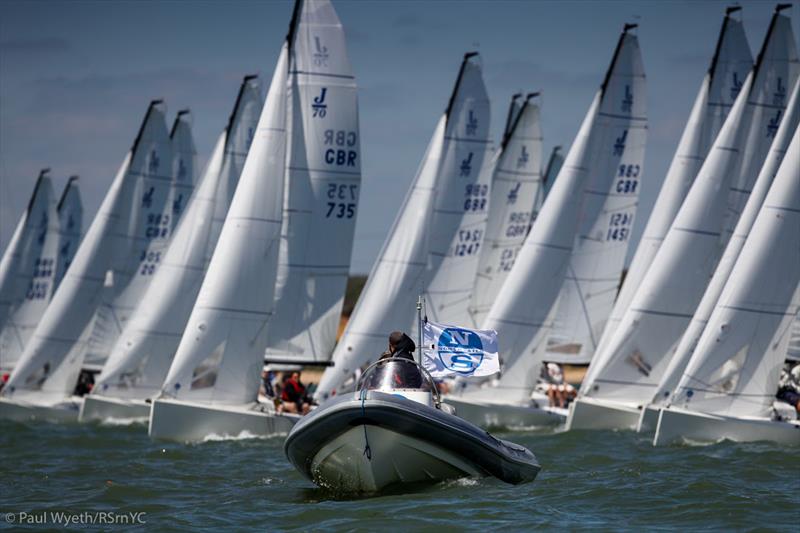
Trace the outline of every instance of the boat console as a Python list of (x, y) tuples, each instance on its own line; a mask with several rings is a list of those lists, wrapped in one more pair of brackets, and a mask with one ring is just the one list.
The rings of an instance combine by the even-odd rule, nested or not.
[(378, 360), (367, 368), (362, 375), (357, 385), (357, 390), (365, 391), (374, 390), (392, 394), (439, 409), (441, 408), (441, 398), (437, 387), (429, 373), (414, 360), (394, 357)]

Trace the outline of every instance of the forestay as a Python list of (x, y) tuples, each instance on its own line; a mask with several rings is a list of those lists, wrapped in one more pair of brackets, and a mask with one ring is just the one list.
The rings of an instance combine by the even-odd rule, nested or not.
[(18, 241), (13, 240), (6, 253), (8, 266), (0, 287), (3, 312), (7, 316), (4, 326), (0, 325), (0, 368), (10, 369), (16, 364), (23, 348), (55, 291), (59, 240), (59, 223), (56, 203), (50, 178), (44, 169), (37, 180), (32, 197), (20, 221), (21, 232)]
[(152, 282), (120, 337), (114, 346), (93, 391), (97, 394), (130, 398), (148, 398), (160, 390), (196, 300), (209, 262), (214, 250), (252, 140), (262, 108), (260, 89), (256, 77), (247, 75), (241, 84), (234, 107), (227, 125), (217, 142), (199, 184), (191, 198)]
[(150, 105), (132, 149), (124, 160), (58, 289), (23, 353), (3, 392), (7, 396), (31, 396), (41, 400), (60, 400), (72, 393), (83, 362), (88, 336), (94, 323), (94, 318), (104, 292), (114, 292), (116, 284), (125, 279), (123, 268), (136, 244), (146, 240), (147, 222), (155, 198), (149, 194), (153, 182), (165, 179), (157, 173), (162, 161), (170, 161), (169, 138), (159, 100)]
[(206, 275), (162, 389), (163, 395), (183, 400), (233, 404), (254, 402), (257, 397), (268, 324), (273, 308), (275, 278), (277, 269), (286, 155), (286, 125), (288, 50), (286, 44), (282, 49), (256, 131)]
[(602, 352), (598, 352), (581, 387), (581, 395), (643, 404), (650, 401), (680, 338), (694, 313), (719, 259), (728, 235), (726, 224), (737, 221), (730, 214), (741, 210), (738, 205), (742, 198), (746, 198), (762, 165), (774, 135), (769, 133), (769, 125), (779, 123), (785, 106), (785, 84), (793, 85), (797, 75), (797, 57), (789, 18), (775, 12), (754, 70), (747, 78), (727, 119), (652, 263), (635, 293), (615, 333)]
[(791, 326), (800, 305), (800, 211), (800, 129), (796, 129), (787, 152), (732, 271), (678, 387), (674, 403), (696, 411), (741, 417), (769, 417), (789, 339)]
[(677, 148), (623, 283), (604, 329), (596, 351), (602, 352), (621, 320), (659, 248), (728, 114), (752, 65), (752, 57), (742, 22), (730, 16), (740, 7), (727, 8), (710, 67), (703, 80)]
[(781, 165), (789, 145), (792, 136), (800, 121), (800, 79), (797, 79), (783, 118), (777, 131), (770, 128), (771, 133), (775, 136), (769, 153), (756, 181), (745, 208), (731, 238), (697, 309), (689, 325), (684, 333), (652, 399), (652, 404), (668, 401), (670, 393), (674, 391), (715, 306), (737, 260), (766, 196)]
[[(447, 109), (438, 122), (421, 164), (368, 278), (357, 304), (333, 355), (334, 366), (324, 373), (317, 390), (317, 395), (323, 399), (352, 376), (354, 371), (369, 361), (378, 357), (387, 347), (388, 334), (395, 329), (411, 331), (415, 323), (415, 303), (418, 296), (424, 292), (428, 260), (429, 240), (434, 232), (447, 231), (433, 224), (435, 199), (439, 190), (450, 190), (454, 186), (443, 183), (446, 179), (462, 179), (453, 173), (446, 175), (441, 173), (440, 168), (444, 153), (464, 152), (450, 147), (454, 121), (464, 129), (469, 113), (465, 102), (485, 100), (480, 68), (474, 61), (474, 54), (466, 54)], [(459, 110), (465, 117), (452, 114), (452, 110)], [(483, 124), (484, 137), (489, 128)], [(462, 83), (464, 76), (469, 78), (467, 83)], [(447, 237), (452, 240), (452, 233)]]
[(150, 175), (142, 180), (140, 218), (134, 219), (138, 229), (124, 259), (120, 264), (111, 290), (106, 291), (89, 340), (85, 363), (92, 365), (101, 365), (106, 361), (114, 345), (145, 294), (165, 255), (174, 227), (181, 216), (195, 183), (196, 152), (190, 126), (190, 114), (186, 111), (180, 111), (177, 115), (162, 159), (155, 160)]
[(543, 340), (550, 330), (548, 323), (555, 313), (555, 304), (564, 284), (574, 249), (582, 251), (587, 235), (599, 243), (613, 240), (630, 223), (602, 207), (609, 197), (625, 209), (635, 205), (635, 196), (639, 190), (645, 127), (645, 78), (637, 36), (627, 32), (633, 27), (626, 25), (602, 85), (595, 97), (561, 170), (524, 245), (483, 326), (498, 331), (505, 367), (498, 386), (509, 400), (528, 398), (536, 382), (544, 350)]
[(296, 29), (290, 56), (290, 72), (288, 129), (290, 140), (287, 164), (281, 245), (274, 312), (271, 322), (266, 356), (268, 360), (323, 361), (330, 359), (335, 343), (350, 264), (361, 183), (360, 140), (356, 81), (348, 58), (344, 30), (333, 7), (328, 0), (297, 1), (295, 17)]
[(539, 105), (533, 101), (537, 93), (528, 94), (521, 106), (518, 99), (522, 95), (514, 95), (511, 103), (501, 145), (490, 166), (491, 181), (488, 219), (471, 297), (470, 312), (470, 322), (474, 327), (481, 324), (512, 267), (515, 259), (533, 221), (536, 209), (535, 203), (541, 196), (542, 137), (539, 116)]

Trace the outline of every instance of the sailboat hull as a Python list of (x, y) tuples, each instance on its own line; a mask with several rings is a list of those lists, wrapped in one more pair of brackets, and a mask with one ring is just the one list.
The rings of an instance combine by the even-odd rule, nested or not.
[(185, 442), (197, 442), (215, 438), (267, 437), (287, 434), (300, 417), (296, 415), (276, 414), (270, 406), (255, 403), (243, 405), (206, 405), (168, 399), (153, 400), (150, 414), (149, 427), (149, 434), (152, 438)]
[(584, 398), (578, 398), (570, 404), (566, 425), (566, 430), (575, 430), (590, 429), (594, 430), (611, 429), (637, 429), (640, 413), (640, 408), (631, 404), (616, 403)]
[(82, 423), (113, 420), (113, 421), (134, 423), (141, 422), (147, 422), (150, 412), (150, 404), (142, 400), (133, 400), (99, 396), (95, 395), (90, 395), (85, 398), (80, 410), (78, 421)]
[(658, 421), (653, 444), (657, 446), (683, 441), (696, 442), (716, 442), (726, 439), (739, 442), (768, 441), (791, 445), (800, 446), (800, 421), (778, 421), (765, 418), (740, 418), (708, 414), (671, 407), (660, 410)]
[(566, 421), (567, 409), (544, 407), (540, 407), (533, 405), (509, 404), (495, 403), (448, 396), (444, 401), (456, 408), (456, 415), (480, 427), (487, 429), (501, 429), (514, 430), (527, 429), (532, 427), (553, 426), (562, 424)]
[(660, 408), (651, 404), (647, 404), (641, 411), (636, 429), (637, 433), (648, 433), (654, 431), (658, 423), (658, 419)]
[(0, 398), (0, 419), (20, 421), (41, 421), (56, 422), (60, 423), (65, 422), (77, 422), (80, 406), (83, 400), (81, 397), (72, 397), (63, 401), (52, 404), (40, 404), (14, 399)]

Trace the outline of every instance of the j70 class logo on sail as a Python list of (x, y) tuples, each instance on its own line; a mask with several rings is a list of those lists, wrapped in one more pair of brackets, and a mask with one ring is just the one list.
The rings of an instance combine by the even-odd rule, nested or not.
[(458, 328), (446, 328), (440, 334), (437, 347), (437, 354), (445, 368), (463, 375), (472, 375), (481, 364), (484, 358), (484, 348), (480, 338), (475, 332)]
[(327, 89), (326, 87), (321, 87), (319, 96), (315, 96), (311, 105), (312, 111), (312, 118), (324, 118), (327, 113), (327, 109), (328, 105), (325, 101), (326, 97)]
[(314, 65), (321, 67), (328, 67), (328, 60), (329, 56), (327, 46), (323, 45), (320, 40), (319, 36), (314, 36), (315, 49), (312, 54)]

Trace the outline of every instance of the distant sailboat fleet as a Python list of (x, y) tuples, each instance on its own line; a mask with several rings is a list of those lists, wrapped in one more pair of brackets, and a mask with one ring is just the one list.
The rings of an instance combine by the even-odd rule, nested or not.
[[(337, 339), (358, 218), (362, 164), (357, 87), (342, 25), (330, 0), (298, 0), (264, 100), (257, 76), (243, 78), (231, 113), (203, 170), (198, 167), (189, 111), (180, 111), (168, 130), (163, 101), (151, 101), (133, 143), (86, 233), (77, 177), (71, 177), (57, 202), (49, 171), (44, 169), (0, 262), (0, 369), (9, 374), (0, 394), (0, 418), (60, 421), (147, 420), (151, 437), (197, 442), (212, 436), (287, 434), (302, 416), (259, 394), (263, 367), (328, 364), (314, 393), (318, 403), (358, 391), (360, 375), (381, 356), (394, 329), (422, 339), (418, 311), (432, 322), (497, 332), (502, 373), (478, 380), (450, 379), (441, 384), (444, 403), (464, 420), (484, 428), (564, 425), (568, 429), (627, 429), (653, 434), (655, 446), (679, 441), (764, 440), (800, 445), (800, 408), (775, 399), (785, 360), (800, 360), (800, 61), (786, 3), (776, 6), (761, 48), (754, 61), (736, 7), (727, 8), (714, 52), (651, 213), (637, 210), (644, 179), (648, 127), (645, 70), (635, 24), (625, 24), (603, 78), (569, 149), (544, 156), (540, 93), (513, 95), (496, 149), (490, 137), (491, 103), (483, 78), (482, 58), (474, 51), (463, 57), (448, 101), (345, 329)], [(575, 398), (561, 376), (554, 381), (544, 374), (554, 364), (589, 365)], [(635, 219), (645, 228), (628, 270), (624, 269)], [(553, 402), (553, 386), (560, 386), (561, 402)]]

